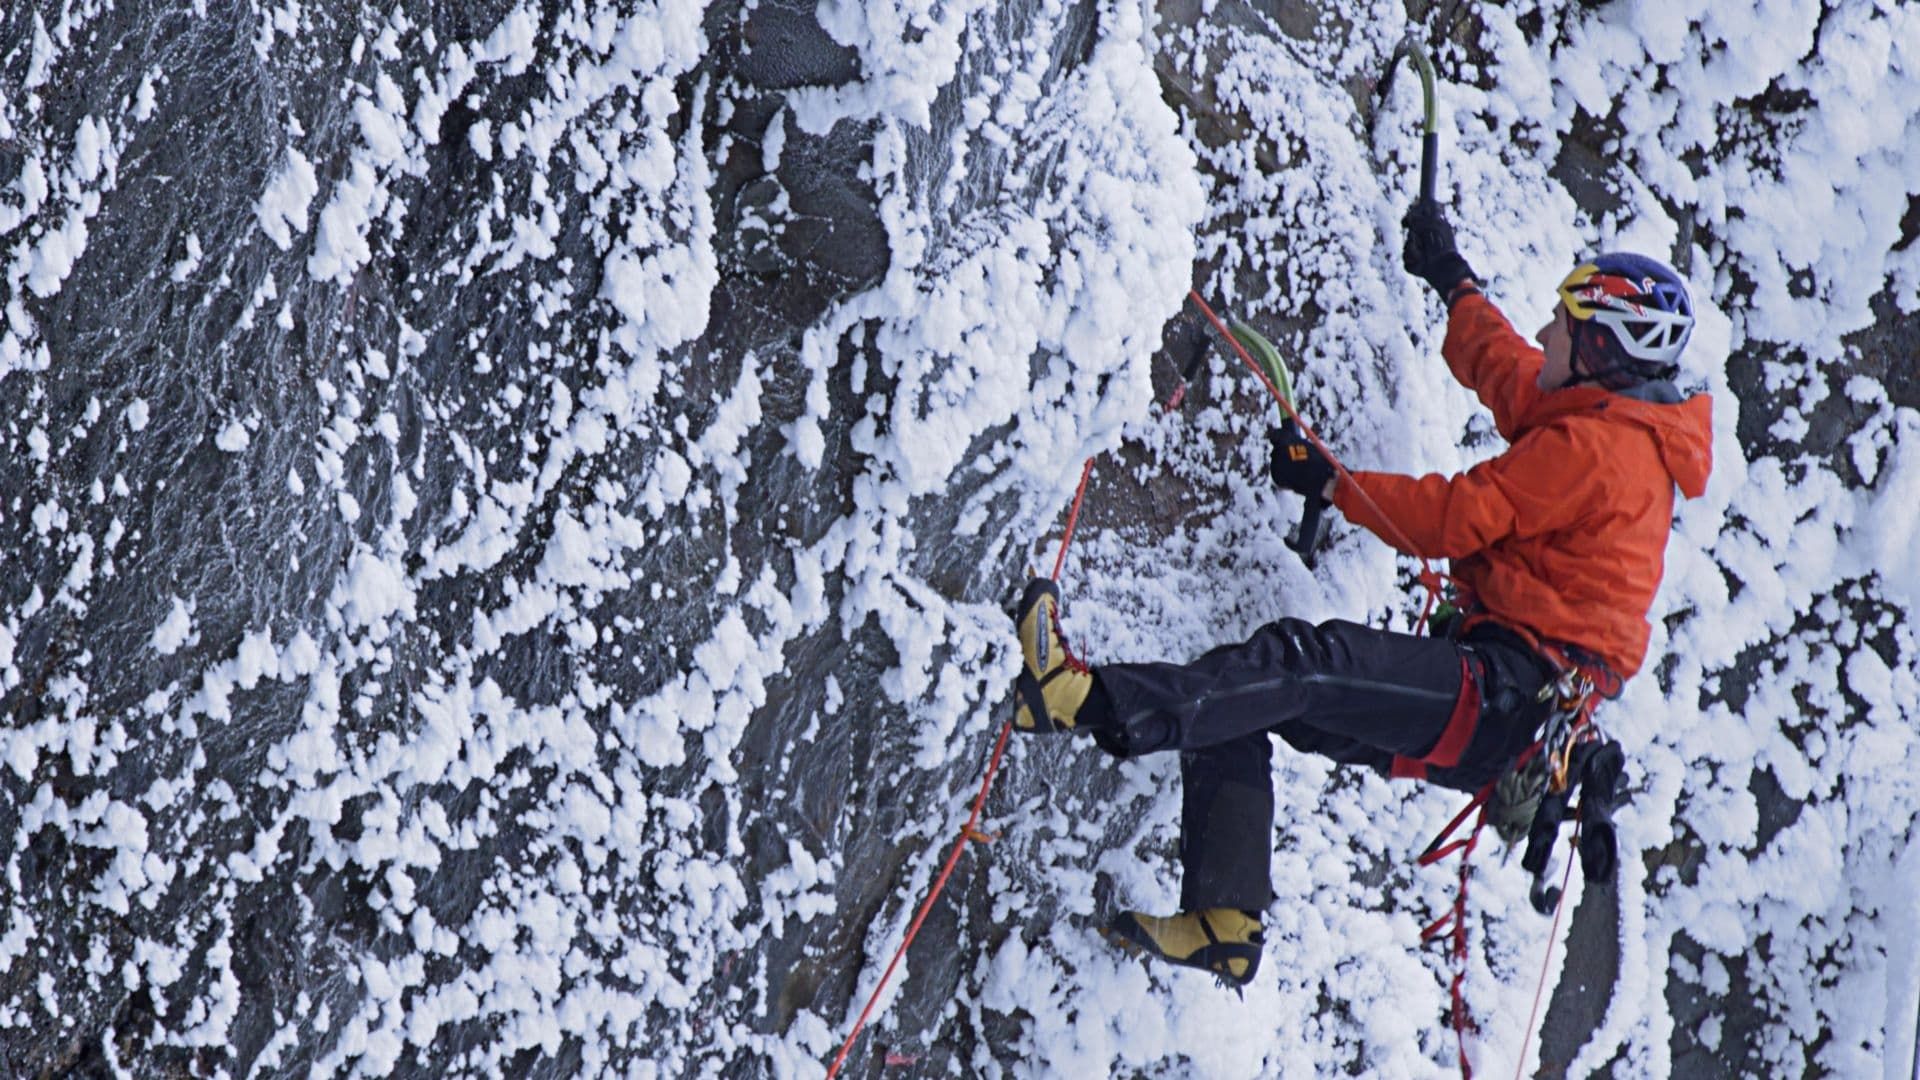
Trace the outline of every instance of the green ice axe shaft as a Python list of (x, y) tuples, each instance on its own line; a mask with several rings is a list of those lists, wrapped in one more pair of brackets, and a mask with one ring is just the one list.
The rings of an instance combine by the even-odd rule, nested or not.
[(1294, 396), (1289, 375), (1276, 347), (1250, 325), (1234, 318), (1231, 323), (1231, 332), (1268, 376), (1289, 408), (1294, 407)]
[[(1293, 412), (1294, 398), (1289, 376), (1276, 348), (1262, 335), (1248, 324), (1234, 319), (1230, 331), (1267, 375), (1284, 400), (1289, 412)], [(1302, 516), (1297, 526), (1285, 539), (1287, 546), (1299, 554), (1305, 566), (1311, 571), (1317, 568), (1317, 553), (1326, 539), (1329, 523), (1324, 516), (1328, 501), (1317, 493), (1306, 496)]]
[(1414, 37), (1409, 35), (1396, 49), (1389, 63), (1387, 74), (1382, 84), (1383, 93), (1388, 85), (1400, 59), (1405, 55), (1415, 66), (1421, 79), (1423, 91), (1424, 119), (1421, 160), (1420, 199), (1429, 203), (1435, 202), (1438, 138), (1434, 89), (1435, 75), (1430, 58)]

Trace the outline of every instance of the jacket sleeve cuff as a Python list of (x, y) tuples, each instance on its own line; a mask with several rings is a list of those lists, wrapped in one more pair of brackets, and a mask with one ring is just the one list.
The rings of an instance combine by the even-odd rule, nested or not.
[(1475, 281), (1471, 278), (1466, 278), (1461, 281), (1450, 290), (1446, 297), (1446, 307), (1450, 314), (1458, 301), (1468, 295), (1481, 295), (1481, 291)]
[(1353, 473), (1347, 472), (1336, 476), (1331, 501), (1333, 506), (1351, 519), (1351, 514), (1348, 513), (1348, 507), (1358, 487), (1358, 482)]

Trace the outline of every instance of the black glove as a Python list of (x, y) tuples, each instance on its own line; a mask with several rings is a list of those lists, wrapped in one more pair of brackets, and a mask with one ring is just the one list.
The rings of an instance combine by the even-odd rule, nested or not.
[(1613, 812), (1623, 797), (1625, 764), (1623, 751), (1617, 742), (1607, 739), (1583, 764), (1581, 780), (1582, 831), (1578, 842), (1584, 877), (1591, 883), (1612, 884), (1617, 863), (1617, 843)]
[(1409, 272), (1425, 280), (1439, 295), (1444, 302), (1461, 282), (1476, 277), (1474, 270), (1456, 250), (1454, 230), (1437, 203), (1417, 198), (1401, 221), (1406, 232), (1403, 250), (1403, 266)]
[(1585, 878), (1590, 884), (1611, 884), (1617, 864), (1617, 834), (1612, 814), (1622, 799), (1625, 766), (1623, 750), (1615, 740), (1581, 743), (1574, 748), (1570, 765), (1571, 780), (1566, 791), (1545, 794), (1534, 816), (1521, 866), (1537, 878), (1544, 872), (1576, 788), (1580, 798), (1579, 854)]
[(1269, 432), (1271, 448), (1270, 475), (1279, 488), (1299, 493), (1311, 499), (1321, 497), (1328, 482), (1336, 474), (1333, 466), (1319, 448), (1306, 438), (1294, 420), (1289, 418)]
[(1551, 856), (1552, 848), (1557, 841), (1560, 827), (1567, 813), (1570, 793), (1564, 791), (1556, 794), (1549, 792), (1543, 795), (1529, 828), (1527, 848), (1522, 858), (1522, 868), (1537, 878), (1541, 876)]

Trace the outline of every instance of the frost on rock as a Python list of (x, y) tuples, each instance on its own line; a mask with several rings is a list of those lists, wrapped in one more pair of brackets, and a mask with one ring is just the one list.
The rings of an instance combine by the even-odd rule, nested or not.
[[(1259, 478), (1272, 406), (1217, 346), (1177, 411), (1160, 407), (1200, 337), (1189, 287), (1267, 331), (1296, 366), (1302, 409), (1355, 467), (1457, 472), (1493, 452), (1492, 429), (1437, 359), (1442, 311), (1398, 266), (1398, 227), (1419, 157), (1412, 79), (1372, 92), (1405, 27), (1401, 5), (1287, 7), (1281, 27), (1246, 6), (951, 2), (394, 4), (187, 5), (163, 20), (107, 3), (11, 15), (0, 92), (0, 852), (0, 1056), (31, 1073), (140, 1070), (241, 1076), (818, 1075), (866, 1000), (966, 818), (1018, 658), (1004, 607), (1028, 568), (1047, 572), (1083, 462), (1096, 464), (1064, 578), (1067, 629), (1090, 660), (1184, 658), (1283, 615), (1407, 623), (1407, 574), (1383, 545), (1343, 528), (1314, 575), (1281, 542), (1297, 506)], [(1920, 246), (1912, 243), (1920, 22), (1898, 4), (1475, 7), (1441, 29), (1442, 196), (1491, 295), (1530, 334), (1573, 258), (1602, 246), (1642, 247), (1681, 263), (1701, 303), (1690, 376), (1715, 394), (1716, 472), (1706, 497), (1679, 508), (1648, 670), (1604, 716), (1634, 761), (1614, 902), (1572, 905), (1576, 937), (1617, 944), (1611, 986), (1560, 948), (1550, 1048), (1521, 1044), (1546, 933), (1511, 859), (1478, 863), (1467, 989), (1482, 1069), (1570, 1062), (1571, 1073), (1911, 1074), (1920, 954), (1901, 932), (1916, 912), (1914, 524), (1920, 453), (1906, 316), (1920, 303)], [(1413, 942), (1453, 897), (1453, 879), (1404, 866), (1458, 801), (1279, 750), (1267, 967), (1240, 1002), (1197, 973), (1141, 967), (1091, 932), (1113, 908), (1177, 905), (1178, 762), (1109, 762), (1068, 741), (1014, 741), (983, 823), (854, 1057), (856, 1068), (950, 1074), (1451, 1075), (1448, 959)]]
[(288, 147), (282, 168), (269, 182), (256, 209), (261, 228), (282, 251), (291, 250), (294, 234), (307, 232), (309, 203), (317, 193), (318, 185), (313, 166), (296, 148)]
[(165, 620), (154, 629), (151, 639), (151, 646), (157, 652), (164, 655), (173, 653), (189, 640), (193, 630), (192, 608), (187, 602), (176, 596), (171, 599), (171, 608)]

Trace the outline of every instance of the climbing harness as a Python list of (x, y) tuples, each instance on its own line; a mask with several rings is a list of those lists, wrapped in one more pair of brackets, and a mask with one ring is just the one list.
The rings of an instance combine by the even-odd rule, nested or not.
[[(1550, 884), (1546, 863), (1574, 789), (1587, 771), (1575, 765), (1609, 751), (1618, 758), (1618, 745), (1602, 738), (1593, 720), (1593, 712), (1603, 697), (1600, 687), (1619, 682), (1604, 667), (1570, 662), (1564, 649), (1529, 638), (1536, 652), (1555, 665), (1560, 673), (1543, 687), (1540, 700), (1554, 703), (1540, 736), (1524, 750), (1505, 775), (1485, 784), (1430, 842), (1416, 861), (1424, 868), (1457, 853), (1460, 857), (1454, 905), (1421, 931), (1424, 943), (1448, 934), (1454, 973), (1451, 981), (1452, 1021), (1458, 1040), (1458, 1058), (1463, 1077), (1471, 1080), (1472, 1070), (1466, 1047), (1468, 1037), (1475, 1029), (1465, 1004), (1464, 985), (1468, 949), (1466, 920), (1471, 858), (1490, 816), (1490, 806), (1502, 783), (1535, 770), (1542, 782), (1528, 829), (1528, 848), (1521, 865), (1532, 875), (1528, 899), (1536, 912), (1555, 916), (1543, 960), (1541, 982), (1522, 1045), (1522, 1064), (1530, 1043), (1554, 943), (1558, 933), (1573, 861), (1570, 853), (1567, 872), (1559, 887)], [(1584, 858), (1578, 813), (1571, 845)], [(1596, 800), (1610, 813), (1612, 779)], [(1468, 817), (1479, 812), (1465, 838), (1452, 838)], [(1591, 780), (1583, 790), (1582, 810), (1593, 793)], [(1597, 880), (1599, 868), (1588, 866), (1588, 880)]]

